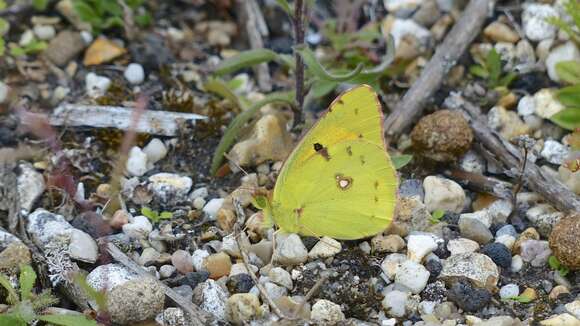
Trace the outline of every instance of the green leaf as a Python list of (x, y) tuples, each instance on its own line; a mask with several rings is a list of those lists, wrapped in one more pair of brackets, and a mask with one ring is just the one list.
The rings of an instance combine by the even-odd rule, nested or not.
[(318, 80), (318, 79), (313, 82), (308, 94), (314, 98), (320, 98), (328, 94), (334, 90), (338, 85), (340, 83), (326, 80)]
[(565, 277), (570, 271), (568, 267), (564, 266), (560, 266), (560, 268), (558, 270), (559, 274), (563, 277)]
[(526, 296), (525, 296), (519, 295), (521, 296), (517, 296), (509, 297), (503, 300), (511, 300), (516, 301), (522, 303), (529, 303), (533, 301), (533, 299)]
[(49, 3), (49, 1), (47, 0), (33, 0), (32, 3), (33, 6), (35, 10), (40, 11), (44, 11), (47, 7)]
[(313, 51), (305, 45), (299, 45), (295, 47), (295, 51), (301, 56), (308, 68), (308, 71), (320, 79), (338, 82), (344, 82), (348, 81), (352, 79), (361, 73), (364, 67), (364, 64), (358, 64), (356, 68), (352, 71), (345, 74), (337, 75), (331, 73), (322, 66), (318, 61), (315, 56)]
[(145, 12), (145, 13), (138, 15), (134, 16), (135, 22), (139, 27), (147, 27), (152, 25), (153, 19), (153, 18), (149, 12)]
[(3, 326), (25, 326), (28, 324), (16, 314), (9, 313), (11, 314), (4, 314), (0, 315), (0, 325)]
[(161, 220), (162, 219), (171, 219), (173, 217), (173, 213), (168, 211), (164, 211), (162, 212), (161, 212), (159, 216)]
[(294, 92), (278, 92), (269, 94), (263, 99), (255, 103), (235, 117), (228, 126), (217, 147), (214, 153), (210, 170), (210, 174), (214, 175), (222, 163), (224, 154), (234, 142), (240, 130), (256, 113), (259, 109), (268, 104), (278, 102), (287, 103), (293, 105), (294, 103)]
[(404, 154), (402, 155), (396, 155), (391, 157), (391, 159), (396, 170), (400, 169), (406, 165), (411, 161), (413, 157), (412, 155)]
[(213, 73), (219, 76), (230, 73), (262, 63), (277, 60), (278, 56), (276, 52), (266, 49), (254, 49), (252, 50), (244, 51), (235, 56), (228, 58), (224, 60), (218, 65)]
[(499, 81), (497, 86), (506, 88), (516, 79), (518, 75), (517, 74), (513, 72), (509, 72), (508, 74), (502, 77)]
[(0, 37), (0, 57), (4, 55), (5, 53), (5, 43), (4, 39)]
[(141, 209), (141, 214), (146, 217), (153, 221), (158, 221), (158, 212), (154, 211), (149, 208), (145, 206), (144, 205)]
[(580, 107), (580, 84), (577, 85), (565, 87), (557, 91), (556, 95), (558, 99), (564, 106), (571, 107)]
[(555, 114), (549, 118), (552, 122), (558, 125), (563, 128), (570, 130), (575, 130), (576, 128), (580, 128), (580, 106), (575, 108), (568, 108)]
[(6, 301), (10, 304), (14, 305), (18, 303), (20, 301), (17, 293), (13, 286), (11, 284), (7, 277), (2, 274), (0, 274), (0, 285), (1, 285), (5, 288), (8, 293)]
[(0, 10), (2, 10), (6, 8), (6, 2), (4, 0), (0, 0)]
[(2, 18), (0, 18), (0, 36), (3, 36), (9, 31), (10, 25), (8, 21)]
[(259, 209), (266, 209), (268, 206), (268, 199), (264, 196), (260, 195), (253, 198), (252, 202), (253, 206)]
[(117, 16), (113, 16), (105, 19), (104, 20), (100, 26), (96, 26), (96, 27), (104, 30), (116, 27), (123, 27), (124, 25), (124, 21), (121, 17)]
[(580, 84), (580, 62), (574, 61), (564, 61), (556, 63), (556, 70), (557, 74), (562, 81), (571, 84)]
[(228, 84), (223, 81), (219, 79), (211, 79), (205, 83), (202, 87), (208, 92), (210, 92), (228, 100), (234, 104), (242, 109), (245, 109), (244, 103), (231, 89)]
[(290, 5), (286, 0), (276, 0), (276, 2), (289, 17), (293, 17), (293, 9)]
[(556, 256), (551, 255), (548, 260), (548, 263), (551, 269), (556, 270), (560, 267), (560, 263)]
[(434, 213), (431, 214), (433, 218), (438, 219), (436, 220), (441, 220), (441, 219), (444, 215), (445, 214), (445, 210), (439, 209), (436, 210), (432, 212)]
[(501, 58), (499, 54), (495, 49), (496, 48), (492, 48), (488, 53), (486, 59), (486, 65), (488, 69), (489, 73), (489, 77), (490, 81), (493, 85), (497, 85), (498, 82), (501, 74)]
[(75, 0), (77, 1), (73, 1), (73, 8), (81, 20), (90, 23), (92, 26), (95, 21), (99, 20), (100, 15), (98, 15), (96, 11), (86, 2), (81, 0)]
[(10, 49), (10, 54), (15, 57), (19, 57), (27, 55), (24, 49), (18, 46), (11, 46)]
[(37, 277), (36, 273), (30, 265), (22, 265), (20, 268), (20, 274), (19, 278), (20, 286), (21, 299), (24, 300), (30, 299), (32, 295), (32, 290)]
[(88, 319), (83, 315), (37, 315), (36, 319), (51, 323), (56, 325), (71, 326), (98, 326), (95, 320)]
[(469, 67), (469, 70), (472, 75), (479, 77), (483, 79), (487, 79), (488, 78), (490, 74), (489, 73), (483, 66), (477, 65), (473, 65)]

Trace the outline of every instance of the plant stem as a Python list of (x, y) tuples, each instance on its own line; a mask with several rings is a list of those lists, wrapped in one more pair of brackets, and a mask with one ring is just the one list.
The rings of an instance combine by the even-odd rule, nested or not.
[[(299, 114), (297, 120), (301, 120), (302, 113), (303, 109), (304, 97), (304, 63), (301, 57), (298, 53), (295, 53), (296, 70), (295, 72), (296, 92), (295, 96), (298, 108)], [(304, 23), (305, 5), (303, 0), (296, 0), (294, 6), (294, 14), (293, 21), (294, 19), (295, 41), (295, 45), (300, 45), (304, 43), (305, 28)]]

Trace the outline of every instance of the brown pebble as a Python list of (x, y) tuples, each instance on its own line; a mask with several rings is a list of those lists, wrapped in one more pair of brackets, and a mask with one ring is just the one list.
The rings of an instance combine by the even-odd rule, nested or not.
[(552, 300), (557, 300), (559, 296), (564, 294), (568, 294), (571, 292), (565, 286), (561, 285), (556, 285), (552, 290), (549, 295), (549, 298)]
[(232, 265), (230, 257), (224, 252), (213, 254), (207, 257), (204, 261), (204, 266), (209, 273), (210, 274), (210, 278), (214, 279), (218, 279), (224, 276), (229, 275)]
[(127, 224), (129, 221), (129, 215), (126, 211), (122, 210), (117, 210), (113, 215), (109, 223), (112, 228), (117, 229), (121, 229), (123, 225)]
[(515, 254), (520, 254), (521, 248), (522, 243), (527, 240), (539, 240), (540, 236), (536, 229), (532, 227), (530, 227), (523, 231), (519, 236), (514, 245), (512, 249), (512, 253)]
[(405, 248), (406, 245), (405, 242), (401, 236), (395, 234), (391, 234), (386, 236), (379, 234), (371, 239), (371, 245), (373, 253), (395, 253), (400, 251)]
[(572, 270), (580, 270), (580, 213), (572, 214), (560, 220), (554, 227), (549, 238), (550, 247), (556, 257), (560, 262), (562, 264)]

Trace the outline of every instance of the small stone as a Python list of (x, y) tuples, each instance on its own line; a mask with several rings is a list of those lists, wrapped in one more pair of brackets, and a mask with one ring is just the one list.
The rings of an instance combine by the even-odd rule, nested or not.
[(162, 320), (159, 320), (159, 315), (156, 319), (156, 322), (165, 326), (183, 326), (190, 325), (192, 322), (187, 314), (183, 310), (179, 308), (169, 307), (163, 311), (162, 317), (161, 315)]
[(319, 241), (313, 247), (308, 254), (308, 258), (312, 259), (327, 258), (332, 257), (340, 252), (342, 249), (340, 242), (329, 237), (325, 236)]
[(176, 269), (173, 265), (162, 265), (159, 269), (159, 271), (161, 278), (168, 278), (172, 276), (175, 273)]
[(48, 25), (35, 25), (33, 29), (35, 35), (41, 40), (49, 40), (55, 37), (56, 33), (54, 26)]
[(425, 156), (436, 161), (445, 162), (449, 162), (454, 161), (468, 151), (473, 140), (473, 134), (469, 125), (463, 116), (459, 113), (447, 110), (440, 110), (432, 114), (422, 117), (412, 131), (411, 136), (414, 147)]
[(194, 271), (194, 269), (191, 256), (188, 251), (182, 250), (177, 250), (172, 254), (171, 259), (172, 264), (180, 273), (185, 274), (189, 273)]
[(436, 279), (439, 275), (442, 269), (442, 264), (440, 260), (438, 259), (428, 259), (425, 263), (425, 267), (430, 274), (429, 278), (429, 282), (432, 282), (436, 280)]
[(112, 228), (117, 229), (122, 229), (122, 228), (125, 224), (129, 223), (130, 215), (125, 211), (121, 209), (116, 211), (115, 212), (109, 223)]
[(510, 267), (510, 271), (513, 273), (517, 273), (522, 269), (523, 265), (523, 260), (520, 255), (514, 255), (516, 256), (512, 256), (512, 262)]
[(140, 64), (136, 63), (132, 63), (127, 66), (127, 67), (124, 72), (124, 76), (127, 81), (131, 84), (136, 85), (140, 84), (144, 81), (145, 77), (145, 73), (143, 68)]
[(493, 219), (491, 215), (488, 210), (484, 209), (484, 210), (477, 211), (472, 213), (468, 213), (462, 214), (460, 216), (459, 222), (463, 219), (472, 219), (476, 220), (480, 222), (487, 228), (491, 226)]
[(512, 258), (510, 250), (504, 245), (500, 243), (489, 243), (482, 247), (481, 252), (489, 257), (499, 266), (503, 268), (510, 268)]
[(293, 283), (290, 275), (285, 269), (278, 267), (274, 267), (276, 268), (272, 268), (268, 274), (268, 276), (272, 282), (276, 284), (284, 287), (288, 289), (288, 290), (292, 290), (293, 288)]
[(201, 198), (202, 197), (198, 197), (194, 199), (192, 204), (195, 209), (200, 210), (204, 207), (206, 203), (205, 199)]
[(371, 239), (371, 244), (372, 252), (377, 253), (391, 253), (398, 252), (405, 248), (405, 241), (398, 235), (394, 234), (388, 235), (378, 234)]
[(406, 304), (410, 293), (394, 290), (387, 293), (382, 301), (382, 306), (386, 311), (388, 316), (397, 317), (401, 317), (405, 316), (406, 312)]
[(580, 320), (576, 318), (572, 315), (568, 313), (564, 313), (557, 315), (539, 322), (541, 326), (576, 326), (580, 325)]
[(485, 288), (492, 290), (494, 289), (499, 279), (499, 271), (492, 259), (485, 255), (477, 253), (467, 253), (463, 254), (452, 255), (443, 262), (443, 269), (439, 277), (447, 282), (453, 282), (460, 278), (465, 278), (471, 281), (475, 286)]
[(177, 175), (172, 173), (157, 173), (148, 178), (149, 183), (148, 188), (153, 194), (156, 199), (165, 204), (170, 203), (179, 203), (187, 200), (187, 196), (192, 186), (192, 180), (190, 177)]
[(143, 149), (142, 151), (146, 154), (148, 163), (153, 164), (159, 161), (164, 158), (167, 154), (168, 150), (164, 144), (161, 140), (157, 138), (153, 138)]
[(569, 149), (564, 145), (556, 141), (548, 139), (544, 143), (543, 148), (541, 152), (541, 156), (545, 158), (549, 162), (553, 164), (560, 165), (564, 162), (569, 153)]
[(421, 292), (425, 287), (428, 281), (430, 274), (424, 266), (418, 263), (409, 260), (402, 263), (398, 269), (395, 276), (395, 283), (402, 285), (411, 290), (412, 293), (416, 294)]
[(68, 250), (71, 258), (77, 260), (92, 264), (95, 263), (98, 257), (98, 247), (96, 241), (88, 234), (80, 230), (73, 228), (70, 234), (70, 240)]
[[(239, 274), (249, 274), (250, 273), (246, 267), (244, 263), (236, 263), (232, 265), (229, 276), (231, 277), (236, 275)], [(255, 274), (259, 271), (259, 267), (249, 264), (248, 264), (252, 273)]]
[(558, 46), (551, 50), (545, 62), (548, 75), (552, 81), (556, 82), (560, 82), (561, 80), (556, 70), (556, 65), (560, 62), (569, 61), (573, 61), (580, 62), (580, 52), (575, 43), (571, 41), (570, 41)]
[(165, 300), (165, 290), (156, 281), (146, 277), (142, 277), (127, 282), (114, 288), (107, 293), (107, 311), (113, 322), (121, 324), (134, 324), (138, 322), (154, 318), (159, 313), (163, 311)]
[(517, 108), (518, 114), (521, 116), (528, 116), (534, 114), (536, 109), (535, 101), (534, 97), (529, 95), (525, 95), (519, 100)]
[(483, 174), (485, 170), (485, 161), (481, 155), (474, 151), (470, 150), (462, 156), (459, 163), (462, 169), (466, 171), (479, 174)]
[(340, 322), (345, 320), (345, 316), (341, 309), (341, 307), (335, 303), (324, 299), (318, 299), (312, 307), (311, 318), (313, 321), (323, 323), (329, 323), (331, 324)]
[(510, 224), (508, 224), (503, 226), (496, 231), (496, 237), (505, 236), (505, 235), (513, 237), (517, 237), (517, 232), (514, 226)]
[(201, 249), (196, 249), (192, 254), (192, 262), (194, 267), (196, 271), (206, 271), (204, 263), (206, 258), (210, 255), (208, 251)]
[(562, 212), (557, 211), (551, 206), (547, 204), (539, 204), (531, 208), (526, 211), (526, 216), (528, 220), (530, 220), (537, 229), (542, 236), (548, 237), (550, 234), (553, 227), (564, 215)]
[(580, 195), (580, 170), (573, 172), (568, 168), (565, 166), (561, 166), (558, 168), (558, 172), (560, 180), (573, 192), (578, 195)]
[(214, 279), (218, 279), (224, 276), (229, 275), (232, 265), (230, 257), (224, 252), (214, 254), (210, 255), (206, 258), (204, 262), (204, 269), (210, 273), (210, 278)]
[(212, 279), (209, 279), (195, 287), (193, 295), (193, 302), (198, 305), (201, 309), (214, 315), (217, 319), (224, 320), (226, 319), (227, 302), (229, 296), (226, 289)]
[(486, 27), (483, 32), (485, 36), (496, 42), (501, 42), (516, 43), (520, 38), (517, 32), (516, 32), (511, 28), (507, 25), (497, 21), (494, 21)]
[(151, 223), (147, 217), (143, 216), (136, 216), (131, 223), (125, 224), (122, 228), (124, 233), (128, 236), (133, 239), (147, 239), (147, 237), (153, 228)]
[(27, 215), (31, 211), (34, 204), (44, 192), (46, 188), (43, 175), (37, 171), (31, 164), (26, 162), (18, 165), (19, 171), (20, 169), (17, 179), (18, 201), (21, 214)]
[(580, 254), (580, 239), (578, 235), (580, 234), (580, 214), (573, 214), (564, 218), (557, 223), (553, 229), (549, 239), (549, 244), (555, 255), (562, 264), (573, 270), (580, 270)]
[(99, 37), (91, 44), (85, 52), (83, 63), (86, 66), (94, 65), (98, 65), (110, 62), (120, 56), (126, 53), (128, 51), (116, 43), (111, 41), (104, 37)]
[(451, 255), (466, 253), (472, 253), (478, 251), (480, 246), (477, 242), (469, 239), (463, 238), (459, 238), (451, 240), (447, 243), (447, 248)]
[(8, 95), (10, 91), (10, 87), (5, 83), (6, 82), (0, 81), (0, 103), (4, 103), (8, 99)]
[(421, 234), (411, 234), (408, 239), (408, 244), (407, 257), (412, 261), (419, 263), (421, 262), (423, 258), (429, 254), (438, 247), (437, 243), (431, 235)]
[(516, 241), (516, 238), (512, 236), (508, 235), (502, 235), (500, 236), (496, 236), (495, 242), (498, 243), (499, 243), (505, 246), (511, 251)]
[(22, 265), (30, 265), (31, 261), (31, 255), (30, 251), (26, 245), (19, 241), (14, 241), (7, 246), (4, 250), (0, 252), (0, 272), (6, 274), (16, 274)]
[(502, 286), (499, 292), (500, 298), (503, 299), (507, 299), (515, 297), (519, 295), (519, 286), (516, 284), (513, 283)]
[(521, 294), (520, 296), (527, 299), (531, 301), (534, 301), (538, 296), (536, 290), (532, 288), (526, 288)]
[(548, 241), (538, 240), (525, 240), (521, 245), (521, 256), (524, 262), (529, 262), (533, 267), (538, 267), (545, 266), (551, 253)]
[(228, 298), (227, 302), (226, 311), (227, 318), (231, 323), (240, 325), (245, 324), (249, 322), (253, 319), (262, 315), (263, 311), (258, 298), (255, 294), (247, 293), (237, 293)]
[(288, 290), (285, 287), (279, 286), (271, 282), (264, 283), (264, 287), (268, 296), (274, 300), (287, 295)]
[(522, 23), (524, 32), (527, 38), (532, 41), (540, 41), (547, 39), (554, 38), (556, 35), (557, 27), (548, 22), (548, 18), (554, 16), (558, 17), (558, 13), (551, 5), (545, 4), (527, 4), (524, 8), (522, 15)]
[(519, 319), (507, 316), (495, 316), (497, 317), (492, 317), (484, 321), (479, 322), (474, 324), (474, 326), (517, 326), (522, 325), (522, 324)]
[(485, 244), (489, 242), (493, 239), (493, 236), (489, 230), (484, 223), (477, 219), (471, 218), (460, 217), (459, 222), (459, 227), (461, 235), (466, 238), (476, 241), (481, 244)]
[(399, 17), (406, 18), (418, 8), (422, 1), (416, 0), (384, 0), (384, 4), (385, 8), (388, 12), (392, 13)]
[(576, 318), (580, 319), (580, 300), (576, 299), (578, 300), (576, 300), (565, 305), (566, 310), (571, 314), (575, 316)]
[(151, 265), (157, 261), (161, 256), (161, 255), (158, 251), (151, 247), (144, 249), (140, 257), (139, 261), (142, 266), (147, 266)]
[(504, 199), (500, 199), (494, 201), (487, 209), (487, 211), (492, 218), (492, 224), (499, 225), (497, 224), (502, 224), (506, 223), (508, 218), (511, 214), (513, 210), (513, 204), (508, 200)]
[(228, 154), (231, 162), (230, 166), (235, 172), (240, 167), (258, 165), (268, 160), (275, 161), (279, 161), (285, 159), (293, 147), (293, 142), (286, 128), (286, 123), (285, 118), (274, 114), (267, 114), (260, 118), (255, 125), (249, 139), (244, 140), (236, 144)]
[(557, 285), (550, 291), (549, 298), (552, 300), (556, 300), (558, 299), (560, 295), (570, 294), (570, 292), (567, 287), (566, 287), (562, 285)]
[[(295, 315), (297, 318), (301, 318), (303, 320), (310, 320), (311, 312), (311, 308), (308, 302), (302, 304), (304, 298), (300, 297), (292, 297), (284, 296), (273, 301), (278, 307), (283, 314), (287, 316), (291, 315)], [(301, 307), (300, 311), (297, 313), (294, 312)]]
[(487, 113), (488, 119), (488, 123), (491, 128), (497, 131), (506, 139), (510, 140), (515, 137), (527, 134), (530, 132), (530, 127), (522, 121), (516, 112), (510, 111), (503, 107), (499, 106), (495, 106)]
[(57, 36), (50, 41), (43, 54), (52, 62), (56, 65), (61, 67), (66, 65), (73, 59), (84, 49), (85, 45), (81, 36), (78, 32), (66, 30), (60, 32)]
[(381, 269), (390, 280), (393, 280), (400, 266), (403, 262), (407, 261), (407, 257), (402, 254), (398, 254), (394, 253), (396, 254), (391, 254), (385, 257), (385, 258), (381, 264)]
[(250, 275), (244, 273), (236, 274), (229, 277), (226, 284), (228, 289), (231, 293), (247, 293), (251, 290), (254, 285), (254, 283)]
[(534, 94), (535, 108), (535, 114), (544, 119), (548, 119), (555, 114), (565, 109), (564, 105), (558, 100), (554, 90), (545, 88), (540, 90)]
[(488, 304), (491, 300), (491, 294), (488, 290), (479, 288), (473, 288), (468, 282), (462, 281), (458, 281), (453, 284), (450, 289), (448, 295), (449, 300), (453, 302), (458, 305), (462, 310), (469, 312), (475, 312), (480, 310)]
[(465, 199), (465, 193), (460, 185), (450, 180), (435, 176), (429, 176), (424, 179), (423, 185), (425, 192), (425, 204), (429, 212), (432, 212), (436, 210), (441, 210), (459, 213), (463, 210)]
[(513, 248), (512, 249), (512, 253), (517, 254), (519, 254), (521, 249), (521, 245), (524, 241), (532, 239), (535, 240), (539, 240), (540, 236), (536, 229), (532, 227), (525, 229), (520, 235), (516, 241)]
[[(91, 97), (94, 98), (102, 96), (106, 93), (109, 88), (111, 84), (111, 80), (108, 78), (103, 76), (99, 76), (92, 72), (89, 72), (86, 76), (85, 81), (87, 94)], [(137, 147), (132, 147), (135, 148)]]
[(306, 249), (299, 236), (295, 234), (277, 234), (276, 245), (274, 252), (274, 261), (286, 266), (290, 266), (300, 264), (305, 262), (308, 257), (308, 253)]
[(224, 198), (214, 198), (210, 200), (209, 200), (205, 206), (203, 208), (203, 212), (207, 214), (212, 220), (216, 218), (217, 216), (218, 211), (222, 206), (225, 200)]

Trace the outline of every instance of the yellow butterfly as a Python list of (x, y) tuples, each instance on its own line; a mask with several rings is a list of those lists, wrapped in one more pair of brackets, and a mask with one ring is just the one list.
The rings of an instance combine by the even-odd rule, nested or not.
[(393, 218), (397, 197), (398, 181), (395, 169), (387, 152), (383, 134), (383, 116), (377, 95), (369, 85), (361, 85), (345, 92), (335, 99), (328, 110), (303, 138), (287, 159), (280, 172), (271, 198), (259, 197), (255, 200), (256, 206), (263, 209), (265, 215), (276, 223), (283, 232), (294, 233), (310, 236), (327, 236), (337, 239), (357, 239), (367, 237), (381, 232), (387, 228)]

